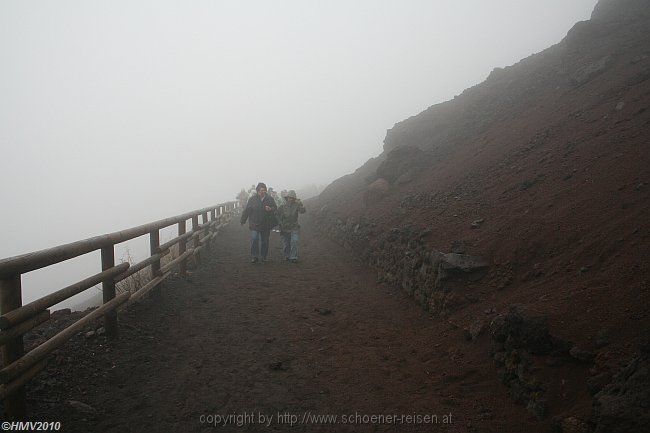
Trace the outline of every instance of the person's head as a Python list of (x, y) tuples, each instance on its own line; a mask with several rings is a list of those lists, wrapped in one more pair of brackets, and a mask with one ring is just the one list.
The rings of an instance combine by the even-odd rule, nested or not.
[(266, 184), (263, 183), (263, 182), (259, 182), (256, 188), (256, 190), (257, 194), (261, 197), (263, 197), (266, 195), (267, 189)]
[(295, 202), (297, 198), (296, 193), (294, 190), (289, 190), (291, 191), (288, 191), (285, 197), (286, 200), (290, 203), (291, 203)]

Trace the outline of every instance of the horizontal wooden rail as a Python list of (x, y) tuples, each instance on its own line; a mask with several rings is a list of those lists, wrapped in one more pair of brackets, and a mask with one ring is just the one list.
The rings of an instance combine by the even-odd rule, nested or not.
[(214, 225), (217, 221), (210, 221), (210, 222), (198, 225), (197, 227), (190, 231), (174, 238), (168, 241), (163, 244), (161, 244), (159, 248), (163, 251), (170, 248), (181, 241), (192, 237), (196, 235), (202, 231), (209, 228)]
[[(238, 206), (238, 202), (228, 202), (149, 223), (132, 228), (0, 260), (0, 343), (2, 354), (3, 367), (0, 371), (0, 397), (3, 401), (5, 416), (11, 419), (23, 419), (26, 414), (25, 384), (44, 367), (46, 356), (63, 344), (91, 321), (103, 317), (107, 337), (116, 338), (118, 333), (117, 310), (142, 298), (165, 281), (174, 266), (178, 266), (180, 276), (186, 276), (187, 260), (193, 257), (195, 265), (200, 265), (200, 251), (205, 248), (209, 252), (210, 243)], [(101, 249), (101, 272), (36, 300), (22, 306), (22, 274), (73, 258)], [(103, 305), (66, 328), (25, 355), (22, 335), (51, 318), (49, 308), (100, 283), (102, 284)], [(115, 245), (148, 234), (151, 256), (133, 265), (127, 263), (115, 264)], [(151, 268), (152, 280), (136, 291), (116, 295), (116, 283), (148, 267)], [(178, 224), (178, 236), (160, 245), (160, 229)], [(161, 259), (170, 254), (174, 244), (178, 244), (178, 257), (161, 267)], [(186, 224), (190, 218), (192, 222), (192, 230), (186, 233)]]
[(44, 359), (38, 362), (28, 369), (20, 376), (16, 379), (6, 384), (0, 385), (0, 399), (5, 399), (9, 395), (15, 392), (25, 385), (30, 380), (34, 377), (45, 367), (46, 363), (46, 359)]
[(19, 324), (4, 331), (0, 331), (0, 346), (4, 345), (7, 342), (12, 339), (20, 336), (24, 334), (35, 327), (46, 321), (50, 318), (50, 310), (44, 310), (39, 313), (35, 316), (31, 318), (20, 323)]
[(165, 272), (169, 270), (174, 266), (182, 261), (186, 260), (187, 258), (193, 254), (193, 249), (188, 249), (188, 250), (170, 262), (165, 265), (161, 267), (161, 272)]
[(196, 216), (220, 207), (212, 206), (139, 226), (62, 245), (0, 260), (0, 279), (28, 272), (70, 259), (102, 248), (124, 242)]
[(190, 238), (194, 235), (193, 231), (191, 231), (179, 236), (178, 236), (160, 245), (160, 250), (165, 250), (170, 248), (181, 241)]
[(200, 244), (204, 244), (211, 240), (214, 237), (213, 234), (209, 234), (201, 238), (199, 238), (199, 242)]
[(102, 305), (40, 345), (9, 365), (0, 370), (0, 383), (6, 383), (12, 380), (27, 370), (65, 342), (81, 330), (88, 323), (103, 316), (108, 311), (113, 310), (123, 303), (128, 300), (131, 294), (127, 292), (117, 296), (112, 300)]
[(149, 292), (162, 283), (171, 273), (167, 272), (153, 279), (144, 286), (135, 292), (131, 297), (132, 299), (129, 300), (129, 304), (135, 302), (141, 299)]
[(0, 329), (5, 329), (15, 325), (36, 315), (42, 311), (67, 299), (79, 293), (119, 274), (129, 268), (129, 263), (123, 263), (119, 265), (57, 291), (14, 310), (0, 316)]
[(135, 264), (130, 266), (127, 271), (120, 274), (115, 277), (114, 280), (116, 282), (123, 280), (136, 273), (142, 270), (154, 262), (159, 260), (169, 254), (171, 250), (167, 249), (161, 251), (161, 252), (150, 257)]

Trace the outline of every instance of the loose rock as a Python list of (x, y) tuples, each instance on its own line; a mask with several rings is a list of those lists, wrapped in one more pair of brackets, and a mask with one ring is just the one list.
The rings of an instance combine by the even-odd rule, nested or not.
[(85, 403), (79, 401), (73, 400), (67, 400), (65, 403), (70, 406), (77, 411), (84, 414), (89, 415), (93, 415), (97, 414), (97, 411), (91, 406)]

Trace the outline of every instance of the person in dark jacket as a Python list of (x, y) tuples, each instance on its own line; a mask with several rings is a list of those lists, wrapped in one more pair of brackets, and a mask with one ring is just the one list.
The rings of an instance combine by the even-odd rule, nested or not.
[(298, 252), (299, 230), (300, 226), (298, 222), (299, 215), (306, 212), (305, 208), (301, 201), (297, 197), (295, 191), (291, 190), (286, 194), (285, 198), (286, 202), (279, 207), (277, 212), (281, 238), (283, 242), (283, 251), (285, 259), (294, 263), (298, 262)]
[(260, 255), (263, 262), (267, 261), (269, 245), (269, 237), (271, 229), (276, 225), (276, 221), (275, 212), (277, 208), (276, 204), (273, 198), (267, 194), (267, 188), (265, 184), (261, 182), (256, 186), (256, 195), (250, 197), (242, 214), (240, 221), (242, 225), (248, 220), (251, 233), (251, 262), (256, 263), (260, 261)]

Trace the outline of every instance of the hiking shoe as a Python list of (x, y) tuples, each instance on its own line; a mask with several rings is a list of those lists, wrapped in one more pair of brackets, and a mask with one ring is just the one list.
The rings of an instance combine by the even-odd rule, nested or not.
[(296, 258), (292, 259), (288, 259), (293, 263), (298, 263), (298, 259)]
[(251, 260), (251, 264), (252, 263), (254, 264), (258, 262), (258, 258), (257, 257), (253, 257)]
[(270, 260), (266, 257), (263, 257), (262, 260), (263, 263), (265, 263), (269, 261)]

